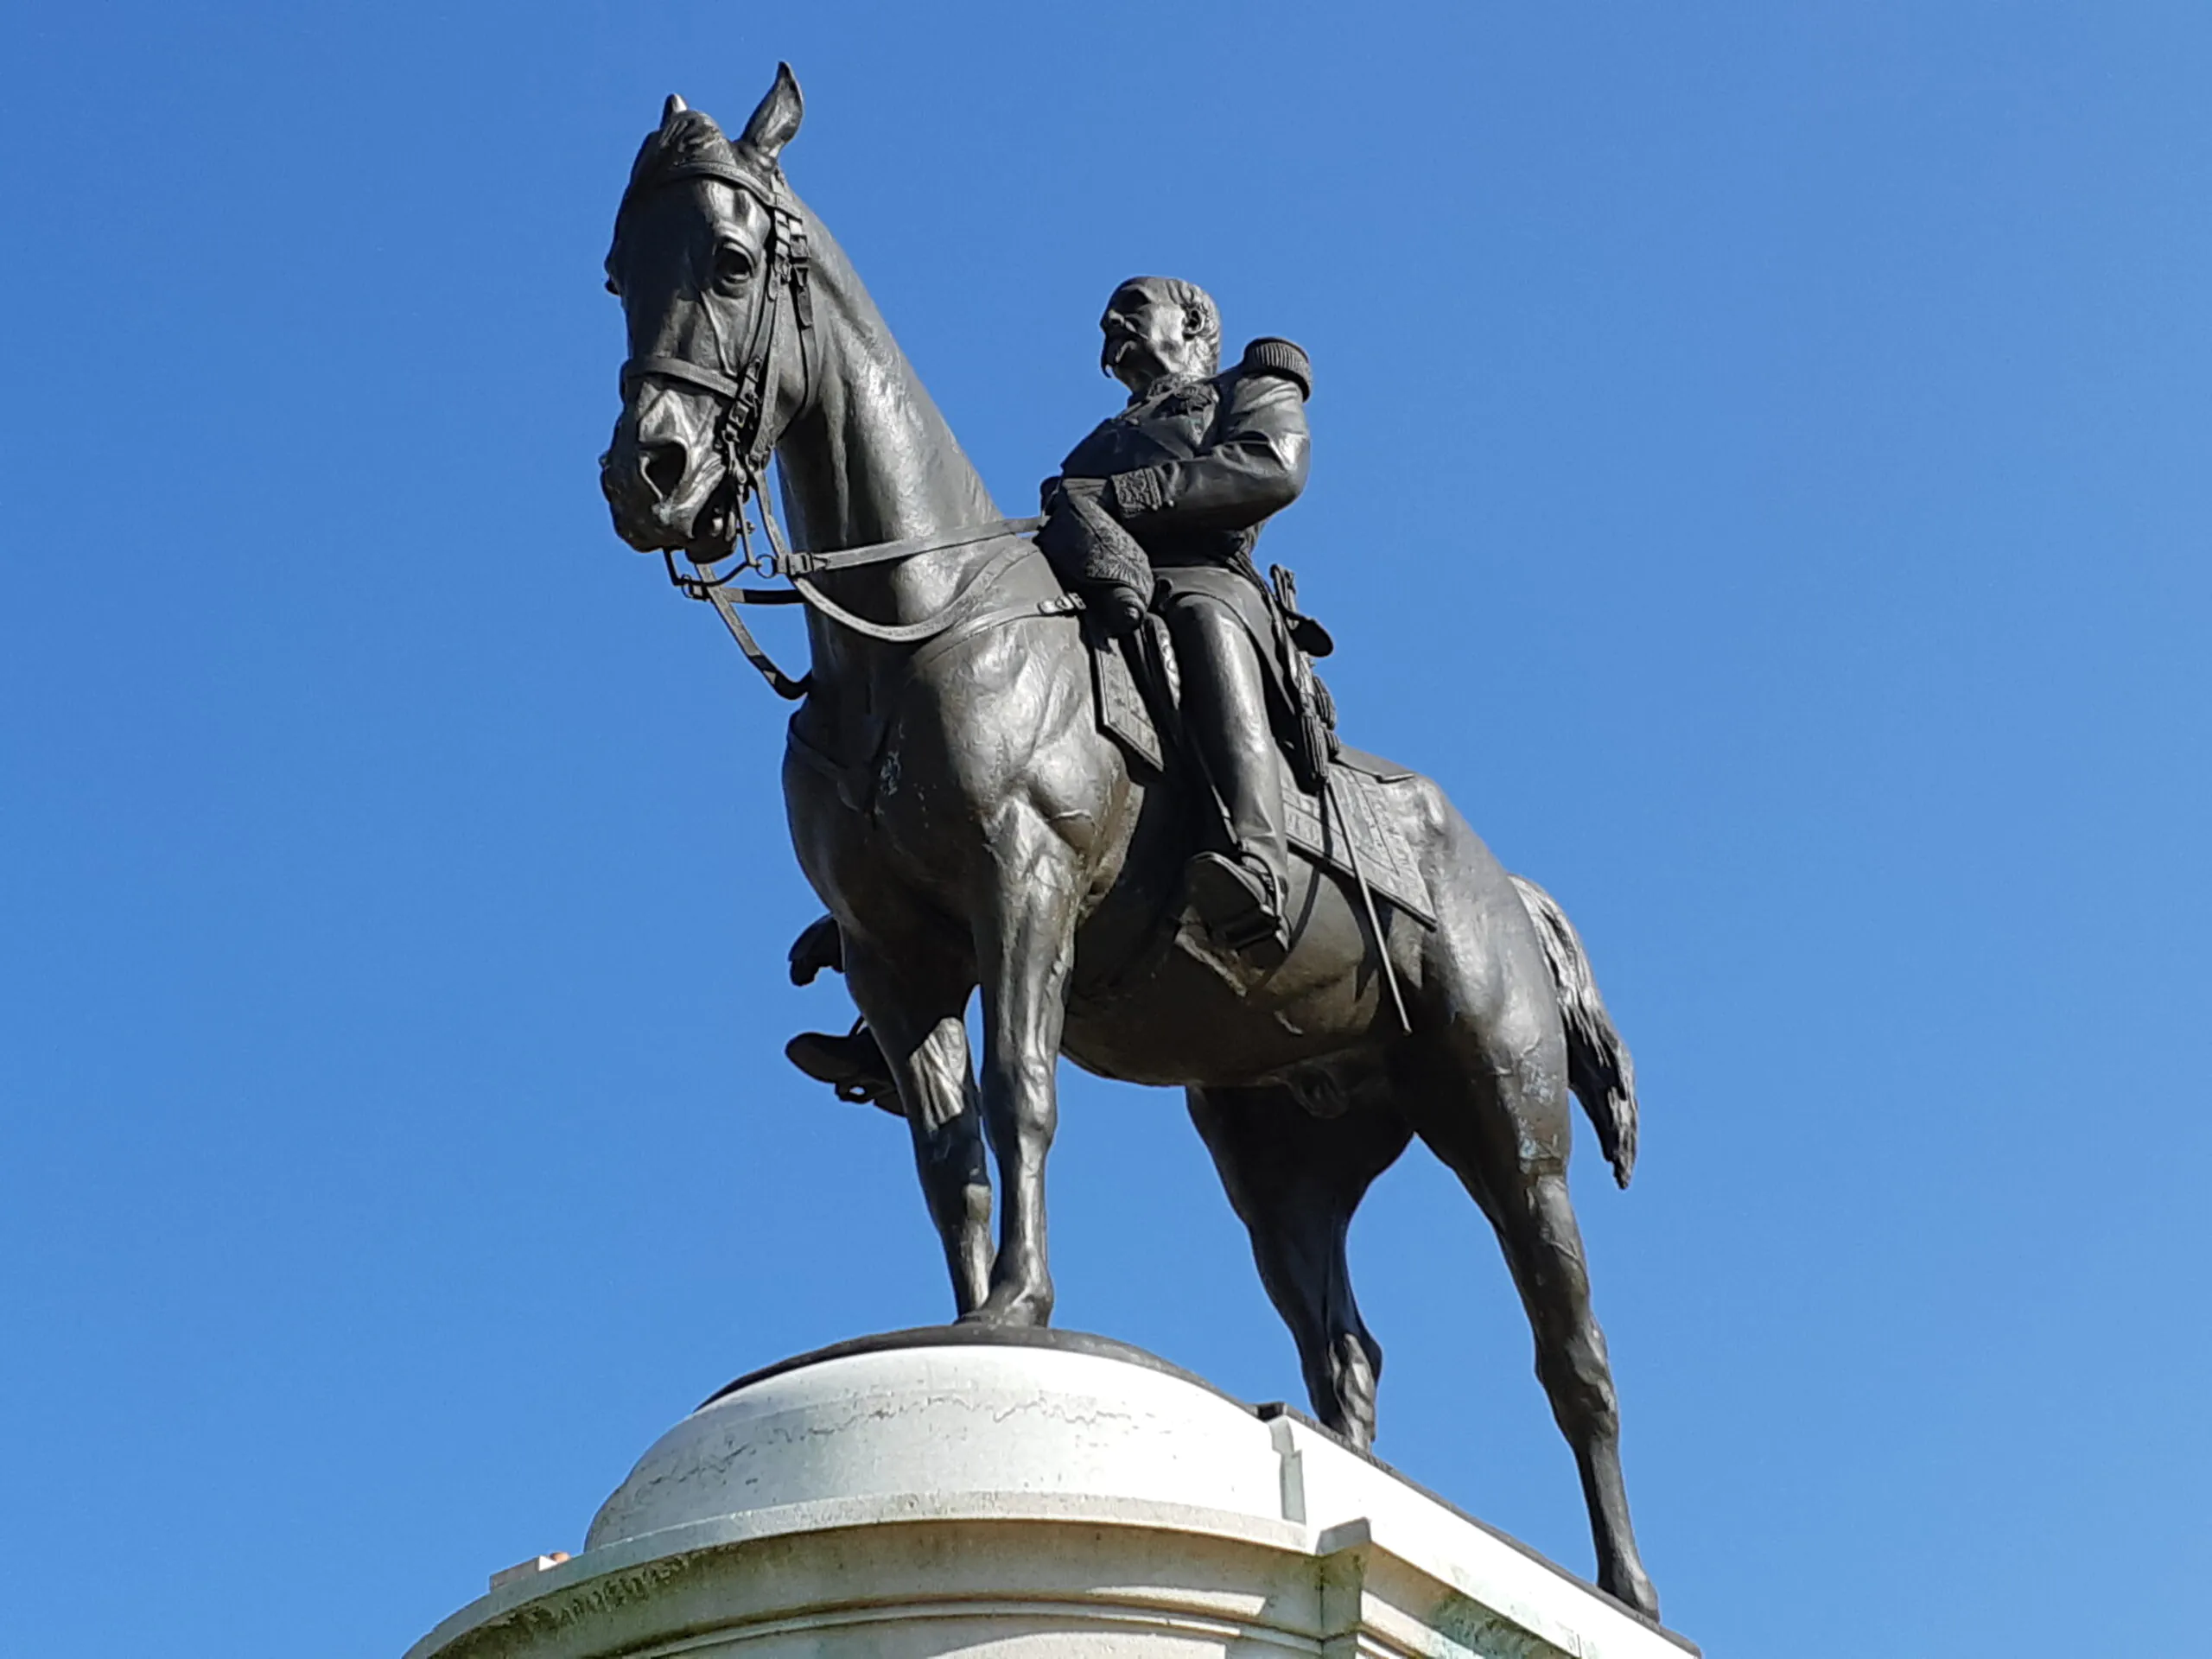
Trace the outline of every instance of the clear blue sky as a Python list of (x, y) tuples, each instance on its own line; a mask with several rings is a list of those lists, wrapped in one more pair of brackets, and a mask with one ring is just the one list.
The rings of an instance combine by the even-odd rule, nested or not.
[[(1186, 274), (1220, 296), (1230, 335), (1297, 338), (1317, 362), (1313, 486), (1269, 537), (1343, 645), (1332, 673), (1352, 737), (1438, 775), (1501, 855), (1569, 906), (1642, 1068), (1647, 1140), (1634, 1190), (1613, 1192), (1586, 1137), (1576, 1184), (1625, 1403), (1630, 1494), (1669, 1619), (1719, 1656), (1937, 1653), (2192, 1651), (2211, 1574), (2207, 1308), (2208, 532), (2212, 532), (2212, 13), (2196, 4), (1847, 3), (1776, 6), (21, 6), (0, 27), (0, 1645), (21, 1653), (391, 1656), (513, 1560), (564, 1547), (659, 1429), (735, 1372), (848, 1334), (944, 1318), (949, 1299), (897, 1126), (804, 1083), (779, 1054), (789, 1030), (847, 1018), (842, 988), (783, 984), (783, 945), (815, 910), (789, 854), (775, 783), (780, 715), (717, 631), (612, 537), (594, 484), (622, 344), (597, 268), (632, 149), (670, 89), (736, 123), (788, 57), (810, 99), (788, 169), (847, 246), (984, 474), (1011, 508), (1115, 397), (1093, 365), (1099, 302), (1129, 272)], [(1586, 1572), (1581, 1507), (1499, 1259), (1472, 1207), (1418, 1152), (1380, 1185), (1354, 1237), (1357, 1281), (1388, 1354), (1381, 1452), (1462, 1505)], [(1062, 1322), (1141, 1343), (1251, 1399), (1296, 1396), (1297, 1370), (1178, 1098), (1069, 1077), (1052, 1190)]]

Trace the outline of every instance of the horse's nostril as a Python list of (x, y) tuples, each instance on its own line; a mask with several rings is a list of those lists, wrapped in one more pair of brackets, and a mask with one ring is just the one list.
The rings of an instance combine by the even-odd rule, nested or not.
[(688, 460), (683, 445), (669, 442), (646, 445), (642, 448), (641, 471), (646, 482), (658, 498), (664, 500), (675, 495), (683, 484), (687, 470)]

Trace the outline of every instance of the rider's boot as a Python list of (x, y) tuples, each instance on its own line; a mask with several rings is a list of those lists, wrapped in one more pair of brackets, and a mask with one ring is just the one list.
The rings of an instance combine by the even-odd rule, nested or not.
[(1257, 968), (1270, 969), (1280, 964), (1287, 955), (1287, 934), (1280, 894), (1267, 868), (1259, 860), (1244, 854), (1231, 855), (1209, 851), (1194, 855), (1185, 868), (1186, 893), (1190, 906), (1215, 943), (1240, 955)]
[(1287, 953), (1288, 935), (1284, 916), (1288, 862), (1280, 770), (1267, 717), (1264, 682), (1249, 634), (1225, 606), (1204, 601), (1178, 605), (1171, 619), (1187, 690), (1185, 702), (1208, 772), (1226, 810), (1232, 851), (1200, 853), (1186, 868), (1186, 895), (1194, 913), (1215, 941), (1263, 970), (1279, 964)]

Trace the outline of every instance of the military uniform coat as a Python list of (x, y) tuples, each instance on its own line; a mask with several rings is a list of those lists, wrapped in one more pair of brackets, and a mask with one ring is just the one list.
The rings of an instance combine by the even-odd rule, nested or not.
[(1063, 461), (1062, 476), (1106, 480), (1102, 503), (1140, 543), (1172, 596), (1204, 594), (1222, 601), (1243, 620), (1271, 681), (1281, 674), (1274, 613), (1249, 557), (1263, 521), (1299, 496), (1307, 476), (1310, 439), (1303, 406), (1311, 388), (1306, 353), (1287, 340), (1254, 340), (1236, 368), (1209, 379), (1176, 379), (1156, 387), (1094, 429)]

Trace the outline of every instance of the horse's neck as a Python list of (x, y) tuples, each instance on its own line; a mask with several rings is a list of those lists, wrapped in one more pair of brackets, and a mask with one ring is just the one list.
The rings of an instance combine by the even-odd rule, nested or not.
[(815, 325), (807, 347), (813, 385), (777, 451), (787, 506), (800, 544), (821, 551), (947, 531), (998, 517), (991, 498), (843, 254), (810, 213), (806, 215), (811, 258)]
[[(785, 505), (797, 544), (818, 552), (940, 534), (998, 518), (997, 508), (840, 248), (804, 207), (810, 251), (814, 324), (805, 346), (809, 385), (777, 451)], [(879, 645), (810, 611), (811, 715), (836, 728), (874, 720), (906, 671), (904, 647)], [(822, 581), (830, 597), (878, 621), (912, 621), (946, 603), (988, 548), (965, 547), (845, 572)]]

